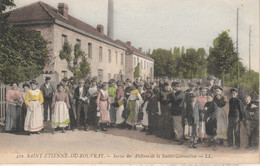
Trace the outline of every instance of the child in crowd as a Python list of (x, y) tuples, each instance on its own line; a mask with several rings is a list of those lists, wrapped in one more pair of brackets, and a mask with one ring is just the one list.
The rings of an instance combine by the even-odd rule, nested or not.
[(190, 139), (189, 148), (196, 148), (196, 146), (198, 138), (199, 122), (201, 118), (201, 111), (202, 109), (200, 104), (196, 99), (197, 97), (196, 93), (192, 93), (190, 96), (191, 98), (191, 102), (186, 105), (186, 114), (185, 119), (188, 124), (189, 128), (189, 135)]
[(204, 107), (205, 111), (204, 119), (206, 127), (206, 133), (208, 137), (208, 147), (209, 147), (213, 146), (213, 150), (216, 150), (216, 147), (215, 140), (214, 140), (216, 135), (217, 125), (216, 115), (217, 107), (216, 103), (213, 102), (213, 98), (214, 96), (213, 94), (209, 94), (207, 97), (207, 102)]
[(67, 94), (64, 90), (64, 85), (61, 83), (57, 85), (58, 92), (55, 92), (55, 93), (52, 99), (52, 107), (54, 111), (53, 112), (52, 122), (52, 126), (54, 129), (53, 134), (57, 133), (58, 128), (61, 128), (63, 134), (64, 132), (65, 134), (65, 127), (67, 127), (68, 126), (70, 122), (69, 113), (70, 106), (69, 102), (69, 98)]

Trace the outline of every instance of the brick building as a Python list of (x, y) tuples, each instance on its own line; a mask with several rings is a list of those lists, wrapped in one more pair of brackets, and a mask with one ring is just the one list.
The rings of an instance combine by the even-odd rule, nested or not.
[[(49, 76), (53, 74), (58, 77), (58, 81), (65, 77), (70, 77), (74, 75), (69, 71), (66, 60), (60, 60), (59, 53), (62, 49), (65, 42), (70, 42), (73, 51), (76, 43), (81, 44), (81, 48), (85, 53), (85, 55), (91, 65), (91, 71), (90, 76), (92, 77), (96, 76), (98, 80), (102, 80), (107, 81), (112, 78), (117, 79), (124, 79), (130, 76), (129, 72), (134, 70), (130, 68), (135, 65), (129, 66), (128, 61), (126, 58), (126, 53), (129, 53), (126, 47), (108, 37), (104, 33), (104, 27), (100, 24), (95, 28), (69, 15), (69, 10), (68, 5), (60, 2), (57, 9), (40, 1), (23, 7), (12, 10), (9, 18), (8, 19), (11, 24), (15, 26), (32, 29), (39, 32), (48, 43), (49, 57), (48, 61), (43, 71), (43, 75), (47, 75)], [(140, 56), (140, 58), (146, 57), (139, 52), (141, 54), (131, 55), (134, 56)], [(144, 73), (146, 78), (149, 74), (148, 73)], [(74, 54), (72, 51), (72, 57)]]

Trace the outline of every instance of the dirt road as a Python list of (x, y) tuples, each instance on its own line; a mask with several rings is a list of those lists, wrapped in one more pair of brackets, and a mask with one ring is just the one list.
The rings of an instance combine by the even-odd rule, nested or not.
[[(246, 150), (243, 148), (236, 150), (226, 147), (217, 147), (217, 151), (199, 144), (197, 149), (192, 149), (188, 148), (188, 141), (183, 145), (178, 145), (172, 141), (163, 139), (152, 135), (148, 136), (138, 130), (136, 131), (122, 130), (111, 128), (106, 132), (96, 132), (92, 130), (88, 131), (79, 130), (74, 132), (70, 131), (53, 135), (50, 131), (46, 130), (39, 135), (30, 136), (5, 133), (0, 133), (0, 163), (42, 163), (40, 162), (49, 163), (130, 163), (201, 163), (228, 163), (232, 162), (239, 163), (257, 162), (259, 158), (258, 152), (256, 149)], [(65, 152), (68, 156), (65, 157)], [(127, 159), (127, 154), (129, 155)]]

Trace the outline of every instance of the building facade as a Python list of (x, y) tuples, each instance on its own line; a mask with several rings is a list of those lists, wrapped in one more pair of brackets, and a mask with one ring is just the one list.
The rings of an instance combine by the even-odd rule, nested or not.
[(44, 74), (57, 73), (60, 80), (65, 77), (69, 77), (73, 76), (71, 72), (68, 68), (67, 61), (60, 59), (59, 54), (62, 49), (65, 42), (67, 42), (71, 45), (72, 51), (72, 56), (74, 56), (74, 47), (77, 43), (81, 45), (81, 50), (85, 52), (85, 55), (91, 65), (91, 69), (90, 76), (95, 77), (99, 80), (107, 81), (112, 78), (119, 79), (123, 79), (125, 76), (125, 49), (121, 46), (117, 44), (111, 39), (104, 34), (104, 27), (101, 25), (97, 25), (97, 29), (73, 17), (68, 14), (68, 6), (61, 2), (56, 9), (42, 2), (37, 2), (14, 10), (10, 12), (9, 22), (15, 26), (28, 28), (39, 32), (48, 44), (47, 47), (49, 51), (48, 60), (43, 72)]
[(40, 1), (23, 7), (12, 10), (8, 19), (11, 24), (18, 27), (22, 27), (34, 30), (40, 33), (41, 35), (47, 43), (47, 47), (49, 51), (48, 56), (48, 60), (42, 74), (50, 76), (50, 75), (55, 73), (59, 81), (65, 77), (69, 78), (73, 76), (72, 72), (70, 71), (66, 60), (62, 60), (59, 56), (60, 52), (63, 48), (64, 43), (67, 42), (71, 45), (72, 51), (72, 58), (74, 55), (74, 47), (76, 44), (80, 44), (81, 50), (85, 53), (84, 55), (90, 63), (91, 67), (90, 77), (97, 77), (97, 80), (107, 81), (112, 78), (116, 80), (123, 80), (127, 78), (133, 78), (133, 71), (138, 62), (141, 64), (141, 76), (146, 79), (148, 77), (153, 79), (153, 59), (133, 47), (129, 50), (120, 42), (113, 40), (104, 34), (104, 26), (100, 24), (95, 28), (69, 15), (69, 10), (68, 5), (61, 3), (58, 4), (58, 9), (53, 7)]
[(125, 73), (127, 78), (134, 79), (134, 73), (135, 69), (139, 62), (140, 70), (139, 76), (142, 80), (149, 81), (153, 81), (154, 77), (154, 59), (144, 53), (141, 48), (138, 49), (133, 46), (132, 46), (130, 41), (126, 42), (126, 43), (119, 40), (116, 40), (116, 44), (117, 43), (123, 46), (126, 50), (126, 68)]

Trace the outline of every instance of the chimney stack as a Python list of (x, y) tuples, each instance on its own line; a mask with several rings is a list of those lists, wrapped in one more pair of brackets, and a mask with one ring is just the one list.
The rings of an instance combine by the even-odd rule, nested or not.
[(137, 48), (142, 52), (142, 47)]
[(97, 31), (101, 33), (102, 34), (104, 34), (104, 26), (100, 24), (98, 24), (97, 27)]
[(127, 41), (127, 45), (130, 46), (131, 46), (131, 41)]
[(68, 18), (68, 5), (64, 3), (59, 3), (58, 6), (58, 12), (66, 18)]
[(114, 25), (114, 17), (113, 19), (114, 15), (113, 2), (113, 0), (108, 0), (108, 14), (107, 29), (107, 36), (112, 39), (114, 38), (114, 31), (113, 33)]

